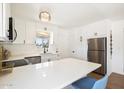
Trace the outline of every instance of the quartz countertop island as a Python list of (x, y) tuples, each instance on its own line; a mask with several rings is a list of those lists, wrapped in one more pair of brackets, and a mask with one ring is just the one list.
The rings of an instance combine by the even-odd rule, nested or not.
[(0, 87), (1, 89), (5, 88), (10, 89), (58, 89), (63, 88), (75, 81), (81, 78), (86, 76), (89, 73), (95, 70), (101, 66), (100, 64), (94, 63), (89, 62), (72, 58), (66, 58), (64, 59), (58, 60), (49, 62), (41, 63), (33, 65), (29, 65), (20, 67), (14, 68), (12, 73), (10, 73), (0, 76)]

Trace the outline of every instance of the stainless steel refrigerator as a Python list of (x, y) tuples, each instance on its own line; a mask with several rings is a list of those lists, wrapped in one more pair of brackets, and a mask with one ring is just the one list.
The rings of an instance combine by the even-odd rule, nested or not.
[(102, 65), (100, 68), (94, 71), (95, 72), (99, 74), (105, 75), (107, 70), (107, 38), (105, 37), (103, 38), (96, 38), (88, 39), (88, 54), (87, 52), (88, 57), (88, 61), (95, 63), (98, 63)]

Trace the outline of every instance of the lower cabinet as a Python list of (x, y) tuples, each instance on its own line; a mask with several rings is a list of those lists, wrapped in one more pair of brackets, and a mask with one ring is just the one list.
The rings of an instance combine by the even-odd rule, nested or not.
[(14, 60), (3, 62), (2, 63), (2, 67), (4, 68), (5, 67), (9, 67), (7, 66), (13, 65), (15, 67), (23, 66), (31, 64), (35, 64), (39, 63), (48, 62), (55, 60), (59, 59), (58, 58), (58, 55), (56, 54), (44, 54), (40, 56), (35, 56), (25, 57), (24, 59)]
[(55, 60), (56, 60), (58, 59), (58, 55), (56, 54), (44, 54), (42, 55), (41, 56), (41, 62), (49, 62)]
[(33, 56), (31, 57), (26, 57), (23, 59), (18, 60), (14, 60), (10, 61), (2, 62), (2, 67), (4, 68), (5, 67), (9, 67), (7, 66), (13, 65), (15, 67), (23, 66), (31, 64), (34, 64), (41, 63), (41, 56)]
[(24, 60), (24, 59), (22, 59), (18, 60), (8, 61), (2, 63), (2, 67), (7, 67), (9, 65), (13, 64), (15, 68), (16, 67), (22, 66), (27, 65), (29, 64)]
[(33, 56), (31, 57), (25, 57), (25, 60), (30, 64), (34, 64), (41, 63), (41, 56)]

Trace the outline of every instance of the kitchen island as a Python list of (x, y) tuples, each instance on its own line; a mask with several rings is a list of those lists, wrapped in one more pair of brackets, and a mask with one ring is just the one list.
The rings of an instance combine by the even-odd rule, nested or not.
[(0, 76), (0, 87), (1, 89), (5, 88), (10, 89), (58, 89), (63, 88), (75, 81), (81, 78), (86, 76), (89, 73), (95, 70), (101, 66), (100, 64), (94, 63), (89, 62), (72, 58), (67, 58), (59, 60), (49, 62), (41, 63), (33, 65), (28, 65), (20, 67), (14, 68), (12, 73), (10, 73), (3, 75)]

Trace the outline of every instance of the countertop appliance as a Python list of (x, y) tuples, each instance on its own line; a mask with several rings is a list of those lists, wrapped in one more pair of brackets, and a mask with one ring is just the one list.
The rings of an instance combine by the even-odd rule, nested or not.
[(88, 61), (95, 63), (100, 63), (102, 66), (98, 69), (93, 72), (95, 72), (99, 74), (105, 75), (107, 71), (107, 38), (105, 37), (101, 38), (96, 38), (88, 39), (88, 52), (87, 57), (88, 55)]

